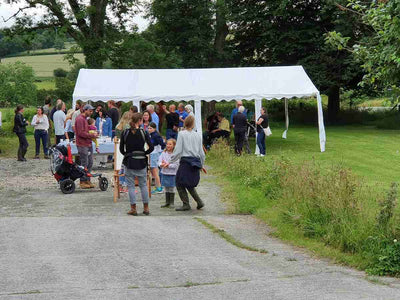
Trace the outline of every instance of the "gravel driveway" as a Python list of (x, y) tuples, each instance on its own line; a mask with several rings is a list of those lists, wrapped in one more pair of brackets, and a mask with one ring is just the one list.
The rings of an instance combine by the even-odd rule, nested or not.
[[(112, 198), (112, 190), (103, 193), (97, 188), (89, 191), (77, 189), (73, 195), (62, 195), (49, 170), (47, 160), (31, 160), (24, 164), (6, 158), (0, 160), (0, 299), (236, 299), (400, 299), (400, 280), (389, 278), (369, 278), (364, 273), (332, 264), (324, 260), (314, 258), (303, 250), (289, 246), (270, 236), (270, 229), (252, 216), (226, 215), (224, 205), (219, 199), (219, 188), (214, 184), (215, 178), (209, 175), (203, 176), (198, 192), (206, 204), (205, 208), (182, 213), (160, 208), (164, 195), (153, 196), (150, 205), (151, 216), (133, 217), (126, 215), (129, 205), (126, 194), (115, 204)], [(232, 244), (208, 228), (204, 224), (212, 225), (220, 233), (230, 234)], [(105, 173), (110, 179), (112, 172), (109, 168)]]

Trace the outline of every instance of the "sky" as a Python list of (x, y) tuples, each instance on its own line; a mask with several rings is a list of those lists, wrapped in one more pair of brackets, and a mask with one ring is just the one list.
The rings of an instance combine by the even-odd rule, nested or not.
[[(4, 19), (7, 19), (18, 11), (19, 8), (24, 6), (21, 4), (7, 4), (1, 3), (0, 6), (0, 28), (3, 28), (12, 26), (14, 22), (13, 19), (9, 20), (8, 22), (4, 22)], [(143, 15), (138, 15), (133, 18), (133, 22), (137, 24), (140, 32), (146, 29), (149, 23), (148, 20), (144, 19)], [(34, 14), (41, 15), (44, 13), (39, 9), (35, 9), (37, 10), (30, 10), (30, 14), (32, 15)]]

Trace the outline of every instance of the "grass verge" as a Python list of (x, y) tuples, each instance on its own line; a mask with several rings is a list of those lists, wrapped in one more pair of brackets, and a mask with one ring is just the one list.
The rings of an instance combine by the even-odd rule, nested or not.
[(204, 219), (196, 217), (195, 219), (209, 229), (214, 233), (218, 234), (218, 235), (229, 243), (239, 248), (254, 252), (262, 253), (263, 254), (268, 253), (268, 251), (264, 249), (260, 249), (247, 245), (246, 245), (241, 242), (237, 240), (232, 236), (223, 230), (218, 228), (204, 220)]
[[(237, 158), (226, 145), (216, 144), (208, 155), (208, 163), (213, 167), (212, 172), (229, 184), (224, 188), (235, 192), (238, 205), (237, 213), (252, 213), (276, 229), (274, 235), (295, 245), (305, 247), (317, 255), (331, 258), (335, 261), (365, 270), (371, 274), (400, 276), (400, 246), (396, 238), (400, 233), (397, 225), (400, 217), (397, 205), (397, 187), (395, 183), (390, 187), (384, 183), (377, 188), (373, 181), (367, 181), (368, 177), (360, 177), (342, 162), (320, 161), (311, 158), (307, 161), (300, 161), (284, 156), (271, 155), (266, 159), (248, 155)], [(357, 151), (357, 143), (345, 145), (351, 151)], [(384, 192), (381, 186), (385, 186), (388, 192)]]

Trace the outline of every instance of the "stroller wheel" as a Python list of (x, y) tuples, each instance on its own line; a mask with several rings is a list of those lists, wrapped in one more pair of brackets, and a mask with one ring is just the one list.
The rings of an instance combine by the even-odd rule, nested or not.
[(60, 185), (61, 191), (65, 194), (70, 194), (74, 192), (75, 190), (75, 184), (73, 180), (69, 179), (64, 179), (66, 180), (61, 181)]
[(99, 177), (99, 187), (101, 191), (106, 191), (108, 188), (108, 179), (104, 177)]

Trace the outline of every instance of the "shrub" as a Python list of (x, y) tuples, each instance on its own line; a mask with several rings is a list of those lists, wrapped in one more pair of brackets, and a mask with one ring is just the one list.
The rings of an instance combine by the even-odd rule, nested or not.
[(44, 102), (47, 96), (50, 96), (52, 100), (57, 98), (57, 94), (55, 90), (51, 90), (41, 89), (37, 91), (37, 105), (39, 106), (43, 106), (44, 104)]
[(377, 128), (382, 129), (400, 129), (400, 114), (396, 111), (389, 113), (381, 119), (376, 122)]
[(20, 62), (18, 62), (11, 64), (0, 64), (0, 107), (4, 107), (15, 106), (18, 104), (29, 105), (32, 103), (32, 100), (36, 101), (36, 87), (34, 83), (34, 74), (33, 69), (25, 64)]
[(67, 71), (61, 68), (58, 68), (53, 71), (54, 77), (58, 78), (62, 77), (60, 78), (64, 78), (67, 77), (68, 73)]

